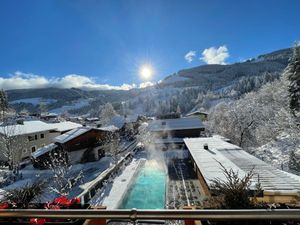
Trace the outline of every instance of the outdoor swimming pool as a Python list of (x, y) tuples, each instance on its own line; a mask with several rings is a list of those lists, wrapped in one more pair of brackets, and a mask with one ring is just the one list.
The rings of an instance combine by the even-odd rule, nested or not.
[(160, 166), (157, 161), (147, 161), (138, 173), (136, 178), (122, 202), (119, 208), (129, 209), (133, 208), (144, 209), (163, 209), (165, 206), (165, 201), (166, 179), (166, 174), (164, 168)]

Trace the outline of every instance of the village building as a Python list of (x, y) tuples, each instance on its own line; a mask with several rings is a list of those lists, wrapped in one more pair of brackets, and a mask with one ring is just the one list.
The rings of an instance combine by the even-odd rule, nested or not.
[(221, 165), (228, 170), (232, 170), (238, 172), (238, 176), (242, 178), (253, 169), (252, 186), (249, 188), (254, 191), (256, 190), (256, 184), (260, 184), (262, 191), (262, 196), (257, 198), (258, 200), (270, 203), (281, 203), (300, 204), (300, 176), (295, 175), (275, 168), (250, 154), (239, 147), (217, 137), (211, 137), (207, 138), (185, 138), (184, 141), (190, 154), (193, 164), (194, 171), (196, 172), (202, 188), (203, 193), (209, 197), (211, 194), (211, 186), (213, 178), (226, 182), (226, 178), (222, 169)]
[(209, 113), (203, 110), (199, 110), (191, 112), (185, 115), (188, 117), (195, 117), (195, 116), (200, 118), (202, 121), (206, 121), (208, 117), (208, 115)]
[[(111, 152), (120, 153), (127, 151), (131, 151), (136, 148), (136, 141), (123, 141), (119, 142), (117, 137), (119, 129), (113, 125), (105, 127), (100, 128), (88, 127), (79, 127), (72, 130), (54, 138), (52, 144), (42, 147), (32, 154), (32, 160), (34, 167), (41, 168), (47, 168), (47, 162), (51, 161), (51, 157), (55, 157), (55, 154), (51, 153), (57, 153), (56, 156), (61, 157), (66, 157), (67, 162), (71, 164), (89, 162), (98, 160), (106, 154)], [(110, 148), (114, 148), (113, 152)], [(65, 154), (61, 155), (62, 151)]]
[(114, 136), (114, 132), (110, 129), (106, 129), (87, 127), (79, 127), (68, 132), (54, 138), (53, 141), (57, 146), (67, 152), (68, 154), (69, 161), (71, 164), (79, 162), (92, 161), (98, 160), (102, 156), (104, 155), (105, 151), (105, 147)]
[[(38, 120), (34, 121), (22, 121), (17, 124), (5, 125), (0, 126), (0, 139), (1, 137), (0, 145), (4, 144), (5, 140), (10, 139), (14, 139), (14, 146), (10, 147), (18, 148), (17, 151), (18, 152), (14, 151), (15, 154), (19, 154), (18, 158), (22, 160), (30, 157), (32, 153), (36, 151), (36, 150), (53, 142), (53, 138), (82, 125), (75, 123), (67, 121), (68, 122), (52, 123), (46, 123)], [(7, 160), (5, 155), (1, 154), (0, 161), (4, 162)]]
[(41, 120), (49, 122), (57, 122), (58, 120), (58, 116), (59, 118), (58, 114), (54, 113), (41, 113), (40, 118)]
[(163, 148), (167, 148), (171, 145), (179, 148), (184, 147), (184, 143), (183, 138), (190, 137), (199, 137), (205, 132), (205, 128), (200, 119), (196, 117), (183, 117), (185, 118), (168, 119), (158, 120), (154, 120), (150, 122), (148, 128), (149, 130), (155, 138), (155, 144)]

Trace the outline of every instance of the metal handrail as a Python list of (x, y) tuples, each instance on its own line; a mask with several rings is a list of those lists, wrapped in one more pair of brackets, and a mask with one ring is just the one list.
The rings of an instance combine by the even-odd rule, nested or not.
[(124, 219), (133, 221), (138, 220), (300, 220), (300, 209), (265, 209), (243, 210), (141, 210), (137, 209), (125, 210), (114, 210), (92, 209), (85, 210), (79, 209), (44, 210), (44, 209), (5, 209), (0, 211), (0, 218), (10, 217), (27, 218), (64, 218), (73, 219), (77, 218), (84, 219)]

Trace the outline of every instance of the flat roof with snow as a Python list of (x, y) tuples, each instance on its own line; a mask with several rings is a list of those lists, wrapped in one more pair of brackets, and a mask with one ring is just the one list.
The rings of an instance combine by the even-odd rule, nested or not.
[(150, 122), (148, 127), (150, 131), (165, 131), (178, 130), (197, 129), (204, 129), (204, 126), (199, 118), (195, 117), (189, 117), (185, 118), (168, 119), (158, 120), (154, 120)]
[[(275, 168), (250, 154), (246, 152), (238, 146), (229, 143), (217, 137), (211, 137), (207, 138), (185, 138), (184, 141), (194, 160), (208, 185), (212, 184), (212, 179), (217, 178), (226, 182), (226, 179), (222, 169), (219, 163), (221, 163), (225, 168), (229, 170), (231, 169), (239, 172), (239, 176), (242, 177), (253, 169), (253, 181), (258, 183), (258, 179), (263, 190), (271, 192), (292, 193), (296, 193), (300, 191), (300, 177), (296, 175), (285, 172)], [(204, 150), (204, 145), (208, 144), (208, 150)]]
[(60, 132), (64, 132), (70, 130), (80, 127), (82, 127), (82, 125), (80, 124), (69, 121), (65, 121), (63, 122), (55, 123), (51, 123), (47, 124), (51, 127), (52, 125), (53, 129), (54, 129)]
[(56, 129), (52, 126), (44, 122), (40, 121), (24, 121), (23, 124), (10, 125), (6, 126), (1, 126), (0, 129), (0, 133), (11, 136), (15, 136), (19, 135), (35, 133), (51, 130), (55, 130)]
[(79, 124), (67, 121), (68, 122), (52, 123), (47, 123), (37, 120), (35, 121), (24, 121), (23, 124), (10, 125), (4, 126), (0, 126), (0, 133), (11, 136), (15, 136), (20, 135), (29, 134), (53, 130), (57, 131), (62, 132), (76, 128), (81, 126), (83, 125)]

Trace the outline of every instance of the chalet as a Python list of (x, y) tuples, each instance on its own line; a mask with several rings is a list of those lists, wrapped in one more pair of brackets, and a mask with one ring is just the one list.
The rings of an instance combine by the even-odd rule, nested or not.
[(79, 127), (72, 130), (54, 138), (53, 140), (57, 146), (67, 152), (69, 157), (70, 163), (74, 163), (78, 162), (98, 160), (104, 153), (104, 147), (111, 138), (113, 138), (113, 133), (111, 130), (88, 127)]
[(156, 139), (155, 141), (157, 145), (167, 146), (170, 145), (184, 146), (183, 138), (190, 137), (200, 137), (205, 130), (205, 128), (200, 119), (196, 117), (187, 117), (185, 118), (169, 119), (159, 120), (155, 120), (151, 121), (148, 127), (149, 131), (153, 134)]
[[(76, 123), (70, 122), (50, 123), (46, 123), (38, 120), (36, 121), (23, 121), (17, 124), (9, 125), (4, 125), (0, 126), (0, 137), (2, 141), (0, 141), (0, 145), (4, 143), (3, 141), (8, 139), (15, 140), (11, 147), (16, 148), (15, 152), (18, 156), (19, 159), (25, 159), (30, 157), (32, 153), (36, 151), (37, 149), (52, 143), (53, 138), (62, 134), (77, 127), (80, 127), (81, 125)], [(0, 159), (2, 162), (7, 160), (5, 156), (1, 154)]]
[(212, 180), (216, 178), (226, 182), (226, 178), (220, 165), (220, 163), (228, 170), (238, 171), (238, 175), (241, 179), (246, 174), (252, 170), (254, 175), (252, 179), (252, 184), (250, 189), (254, 191), (256, 189), (254, 184), (260, 183), (263, 192), (262, 196), (257, 199), (269, 203), (285, 203), (300, 204), (300, 176), (285, 172), (275, 168), (250, 154), (237, 146), (229, 143), (217, 137), (210, 137), (208, 138), (185, 138), (184, 140), (189, 152), (193, 163), (193, 167), (198, 177), (204, 194), (208, 196), (211, 195), (211, 188)]

